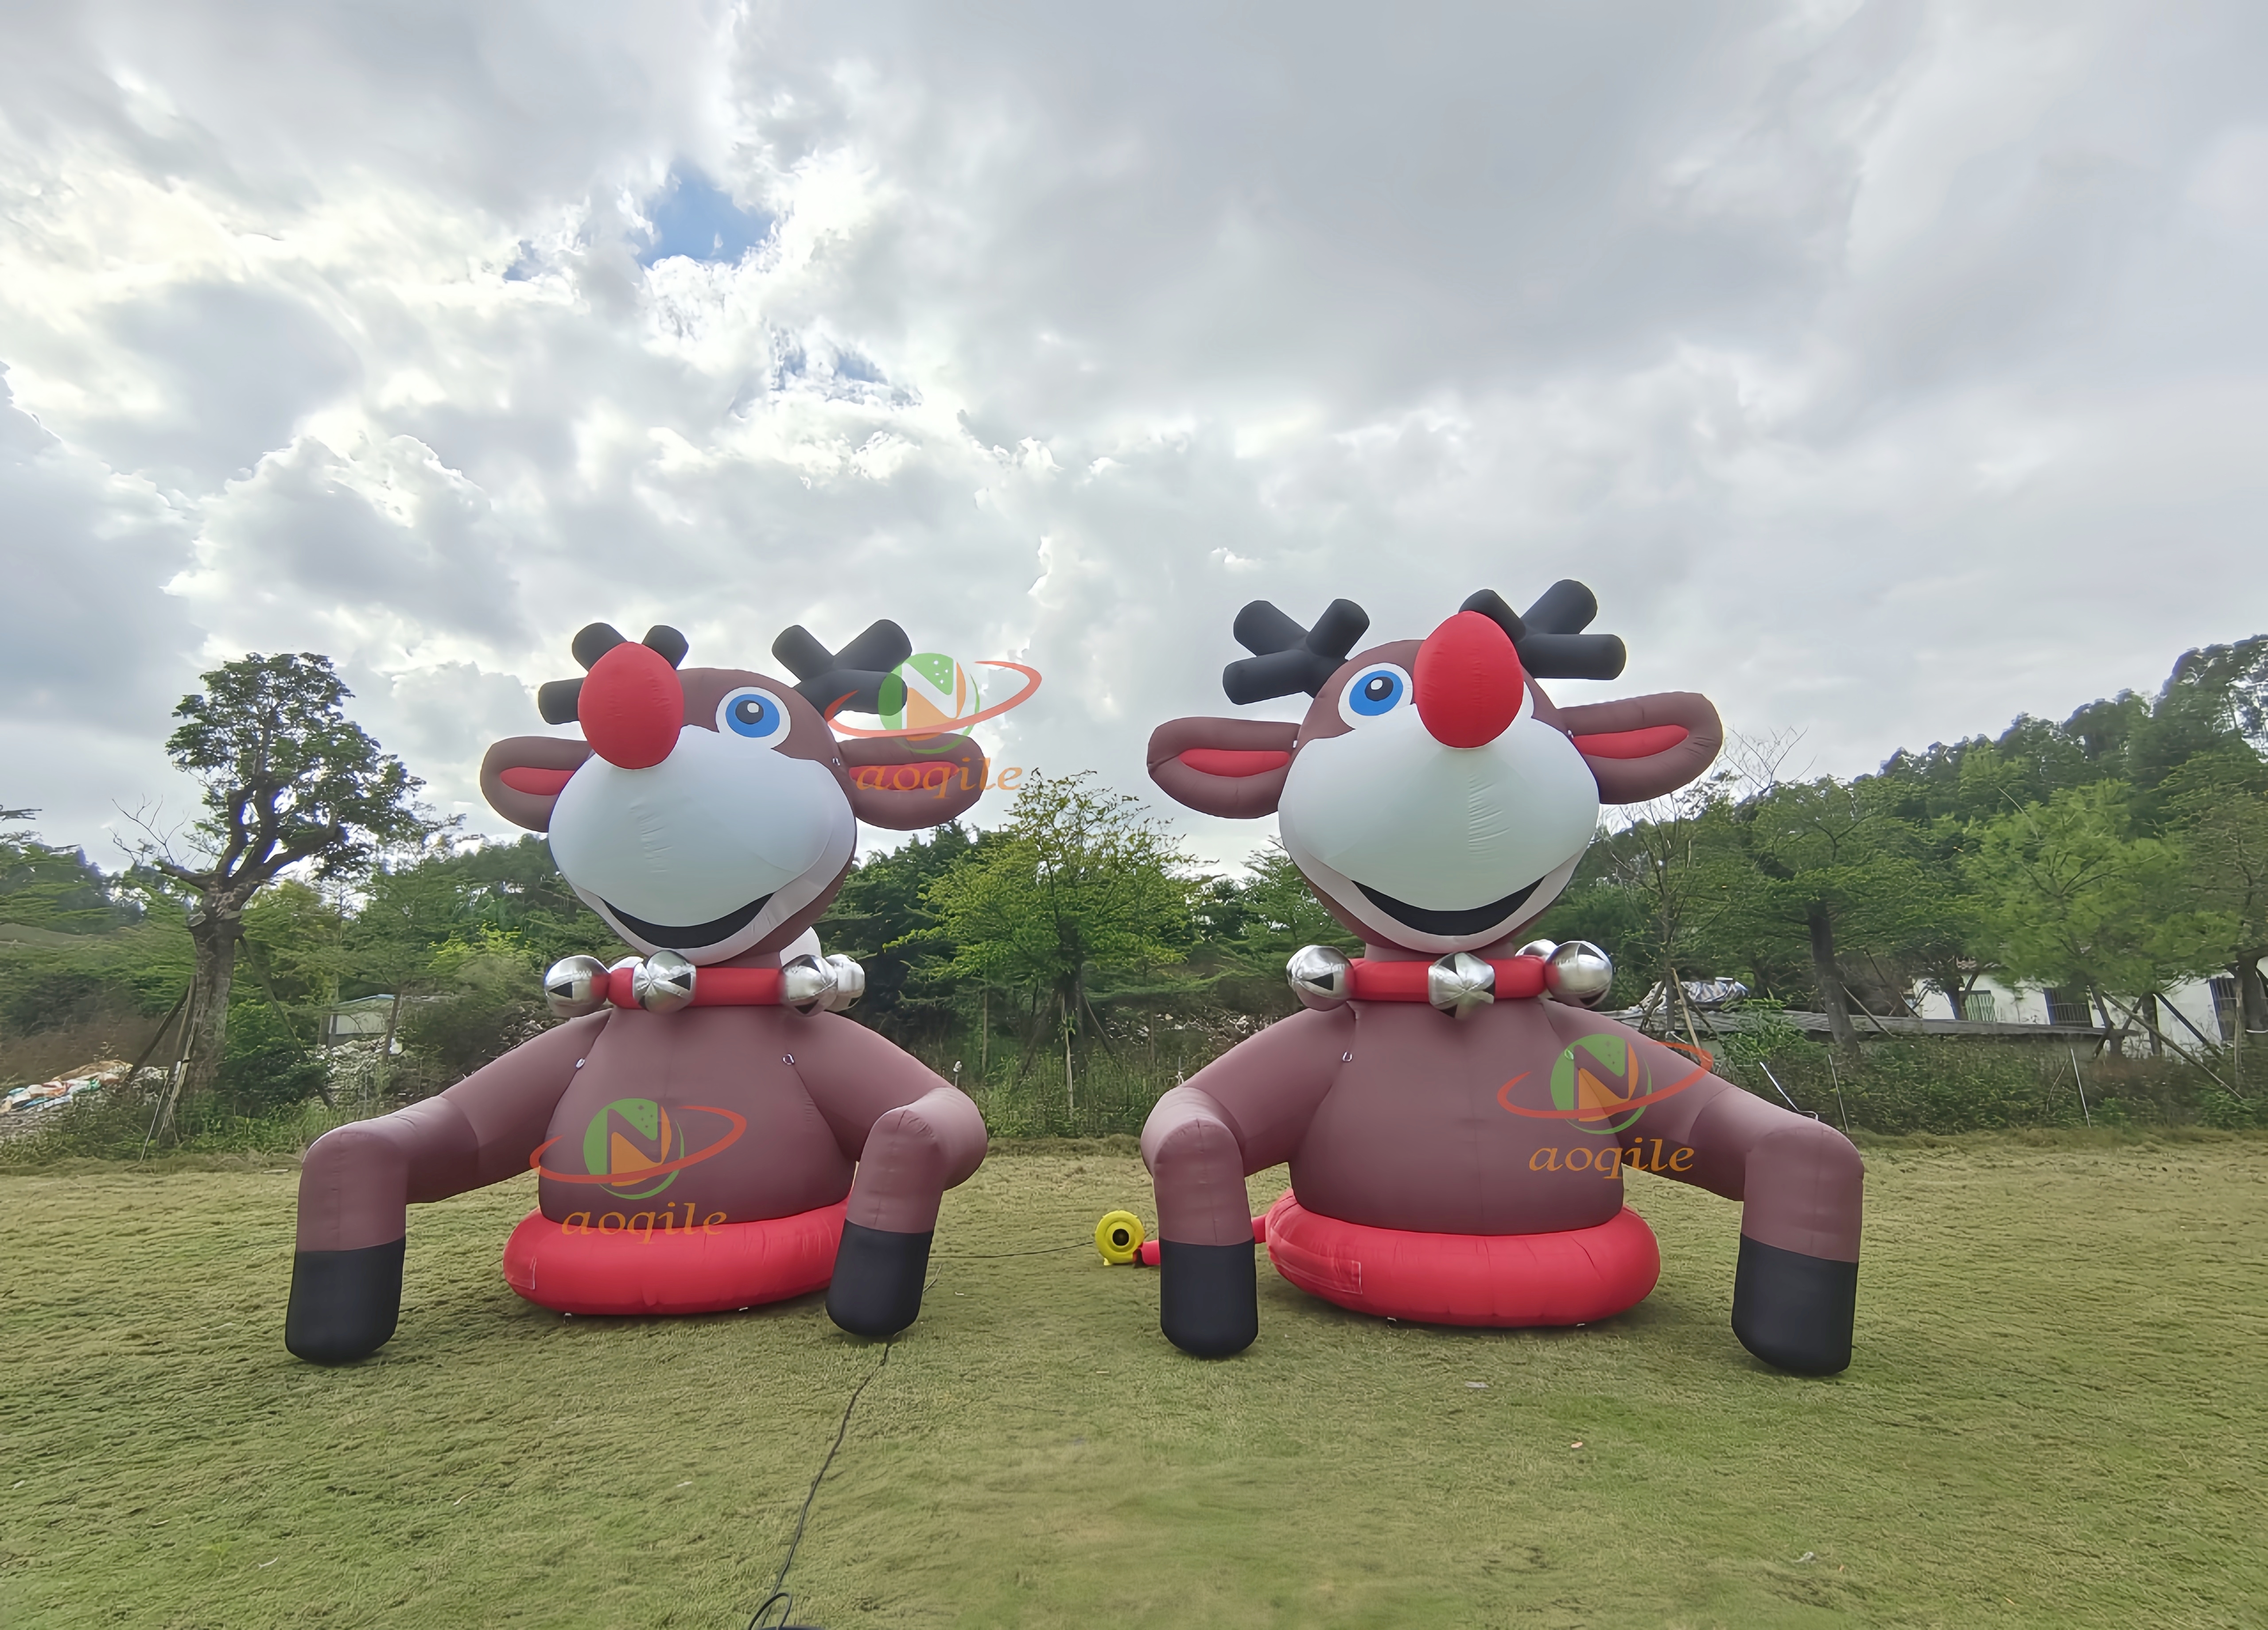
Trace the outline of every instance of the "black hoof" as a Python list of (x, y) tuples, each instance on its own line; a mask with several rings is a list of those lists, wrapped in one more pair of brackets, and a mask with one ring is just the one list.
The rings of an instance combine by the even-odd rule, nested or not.
[(1735, 1333), (1747, 1349), (1764, 1362), (1796, 1374), (1822, 1375), (1841, 1372), (1852, 1360), (1858, 1263), (1818, 1258), (1764, 1245), (1744, 1235), (1740, 1237), (1732, 1322)]
[(1160, 1325), (1168, 1340), (1192, 1355), (1209, 1358), (1231, 1355), (1251, 1345), (1258, 1333), (1255, 1241), (1223, 1245), (1202, 1245), (1160, 1241)]
[(368, 1356), (390, 1339), (398, 1323), (406, 1240), (354, 1250), (298, 1252), (295, 1255), (284, 1339), (288, 1350), (304, 1360), (324, 1364), (345, 1363)]
[(892, 1337), (909, 1327), (918, 1316), (933, 1232), (905, 1233), (880, 1230), (845, 1222), (828, 1294), (827, 1311), (836, 1325), (850, 1333), (875, 1339)]

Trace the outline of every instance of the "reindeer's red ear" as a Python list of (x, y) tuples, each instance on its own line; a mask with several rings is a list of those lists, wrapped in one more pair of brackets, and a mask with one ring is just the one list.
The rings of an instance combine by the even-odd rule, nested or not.
[(479, 780), (483, 796), (496, 811), (518, 826), (537, 832), (547, 832), (556, 798), (577, 768), (591, 756), (592, 747), (584, 740), (544, 737), (521, 737), (497, 742), (484, 755)]
[(1695, 693), (1668, 693), (1558, 709), (1558, 720), (1592, 768), (1604, 804), (1631, 804), (1661, 797), (1697, 779), (1713, 760), (1722, 744), (1722, 726), (1712, 703)]
[(1292, 723), (1192, 717), (1173, 720), (1157, 728), (1150, 739), (1147, 759), (1151, 778), (1175, 801), (1204, 813), (1233, 819), (1257, 819), (1275, 812), (1285, 782), (1300, 727)]
[(965, 735), (937, 738), (848, 738), (837, 743), (839, 754), (849, 773), (850, 801), (855, 816), (862, 822), (891, 830), (911, 831), (944, 824), (970, 809), (985, 790), (988, 763), (981, 748)]

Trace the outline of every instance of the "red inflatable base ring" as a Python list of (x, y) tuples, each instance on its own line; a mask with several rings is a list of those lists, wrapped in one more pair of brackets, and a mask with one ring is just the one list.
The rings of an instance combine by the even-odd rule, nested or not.
[(1660, 1249), (1647, 1223), (1628, 1208), (1594, 1228), (1528, 1235), (1481, 1236), (1412, 1232), (1357, 1224), (1309, 1212), (1287, 1191), (1265, 1215), (1267, 1249), (1278, 1273), (1302, 1290), (1351, 1311), (1415, 1322), (1494, 1327), (1569, 1325), (1602, 1320), (1627, 1310), (1649, 1295), (1660, 1277)]
[(790, 1216), (696, 1230), (644, 1233), (572, 1231), (533, 1212), (519, 1223), (504, 1250), (503, 1274), (512, 1289), (525, 1300), (556, 1311), (582, 1315), (689, 1314), (730, 1311), (791, 1298), (825, 1288), (829, 1282), (843, 1226), (847, 1200)]

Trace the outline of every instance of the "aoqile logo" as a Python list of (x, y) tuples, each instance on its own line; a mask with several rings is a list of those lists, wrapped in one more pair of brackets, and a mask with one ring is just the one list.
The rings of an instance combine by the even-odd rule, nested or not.
[[(607, 1103), (587, 1123), (582, 1141), (585, 1171), (566, 1173), (546, 1166), (542, 1158), (562, 1138), (549, 1139), (534, 1150), (529, 1164), (545, 1179), (578, 1185), (597, 1185), (615, 1199), (642, 1200), (661, 1194), (672, 1186), (680, 1171), (723, 1152), (746, 1133), (747, 1119), (733, 1111), (707, 1105), (681, 1105), (674, 1117), (668, 1107), (651, 1098), (623, 1098)], [(689, 1149), (686, 1115), (717, 1116), (726, 1123), (719, 1136), (711, 1123), (697, 1123), (702, 1139)]]
[[(839, 734), (858, 738), (907, 738), (917, 747), (924, 739), (940, 738), (939, 752), (947, 748), (941, 739), (1000, 716), (1028, 701), (1040, 687), (1042, 675), (1027, 664), (997, 658), (967, 664), (945, 653), (927, 652), (912, 654), (887, 674), (880, 690), (880, 729), (867, 729), (843, 722), (841, 702), (825, 710), (828, 722)], [(976, 668), (998, 669), (1021, 678), (1021, 686), (987, 707)]]
[(1548, 1084), (1553, 1107), (1549, 1110), (1513, 1102), (1513, 1092), (1533, 1072), (1525, 1072), (1503, 1084), (1497, 1096), (1501, 1108), (1522, 1118), (1568, 1121), (1574, 1130), (1593, 1136), (1613, 1137), (1634, 1125), (1647, 1106), (1687, 1090), (1706, 1076), (1714, 1061), (1706, 1051), (1669, 1039), (1659, 1045), (1698, 1061), (1697, 1067), (1666, 1086), (1656, 1087), (1644, 1051), (1627, 1036), (1607, 1033), (1582, 1036), (1561, 1053), (1552, 1067)]

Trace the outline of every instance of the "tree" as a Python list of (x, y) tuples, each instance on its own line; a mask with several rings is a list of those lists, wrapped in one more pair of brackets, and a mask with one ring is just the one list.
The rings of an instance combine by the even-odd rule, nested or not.
[(315, 880), (347, 878), (364, 872), (382, 848), (423, 840), (437, 826), (413, 802), (420, 782), (342, 713), (350, 694), (325, 656), (301, 653), (245, 657), (202, 675), (205, 691), (185, 697), (173, 716), (181, 722), (166, 744), (174, 763), (201, 782), (205, 815), (193, 829), (202, 852), (185, 863), (156, 841), (144, 852), (149, 863), (191, 892), (187, 921), (195, 960), (186, 1023), (187, 1063), (161, 1111), (161, 1131), (168, 1131), (179, 1098), (212, 1087), (223, 1062), (230, 996), (247, 909), (258, 892), (289, 869), (302, 868)]
[(2188, 869), (2178, 841), (2138, 834), (2132, 810), (2132, 790), (2123, 782), (2108, 781), (2058, 791), (2044, 804), (2014, 811), (1981, 826), (1964, 868), (1978, 888), (1983, 918), (2007, 969), (2020, 980), (2046, 985), (2088, 989), (2107, 1028), (2117, 1027), (2110, 996), (2124, 996), (2128, 1012), (2177, 978), (2210, 971), (2233, 932), (2221, 914), (2194, 909), (2183, 895)]
[(1060, 778), (1035, 775), (1024, 783), (1006, 824), (976, 851), (968, 863), (947, 870), (926, 888), (924, 899), (937, 926), (908, 937), (952, 947), (947, 970), (989, 987), (1023, 992), (1030, 1002), (1027, 1061), (1052, 1017), (1069, 1046), (1084, 1017), (1101, 1031), (1090, 1002), (1090, 981), (1096, 974), (1140, 970), (1180, 961), (1189, 942), (1191, 887), (1177, 843), (1135, 798), (1095, 789), (1091, 771)]
[[(1535, 927), (1557, 936), (1589, 938), (1614, 948), (1626, 973), (1644, 969), (1641, 982), (1674, 1004), (1702, 931), (1724, 911), (1732, 892), (1731, 873), (1726, 864), (1725, 818), (1731, 800), (1719, 777), (1638, 807), (1628, 826), (1600, 833), (1578, 873), (1565, 908), (1546, 913)], [(1623, 935), (1609, 938), (1602, 925), (1622, 926)], [(1583, 874), (1594, 864), (1599, 869), (1592, 879)]]
[[(121, 899), (111, 880), (86, 861), (83, 850), (49, 846), (28, 831), (0, 832), (0, 921), (72, 934), (98, 934), (132, 922), (138, 914), (130, 899)], [(22, 826), (39, 812), (33, 810), (0, 809), (0, 826)]]
[(1800, 934), (1833, 1042), (1849, 1053), (1858, 1046), (1844, 956), (1851, 952), (1893, 954), (1929, 929), (1940, 892), (1911, 854), (1911, 829), (1894, 819), (1865, 785), (1823, 778), (1773, 787), (1742, 805), (1736, 818), (1758, 875), (1731, 912), (1733, 930), (1749, 939)]
[(2241, 1023), (2250, 1032), (2268, 1026), (2268, 988), (2264, 988), (2259, 963), (2268, 956), (2268, 767), (2248, 747), (2192, 759), (2159, 788), (2171, 818), (2169, 834), (2180, 846), (2184, 863), (2184, 892), (2191, 907), (2227, 924), (2228, 935), (2219, 953), (2235, 984)]
[(1278, 841), (1248, 855), (1245, 877), (1212, 877), (1203, 885), (1196, 908), (1201, 937), (1226, 951), (1237, 965), (1251, 972), (1280, 978), (1292, 954), (1308, 944), (1328, 944), (1351, 954), (1359, 954), (1360, 940), (1347, 931), (1325, 908)]
[(935, 1030), (951, 1016), (954, 992), (936, 992), (924, 974), (931, 964), (950, 960), (950, 948), (934, 933), (938, 919), (924, 897), (932, 884), (968, 861), (986, 838), (968, 832), (955, 820), (924, 834), (915, 833), (890, 852), (869, 855), (854, 869), (816, 927), (824, 951), (849, 955), (862, 964), (867, 982), (856, 1015), (864, 1022), (903, 1042)]
[(2129, 753), (2128, 778), (2141, 795), (2137, 813), (2154, 829), (2172, 815), (2170, 798), (2181, 789), (2171, 784), (2191, 762), (2203, 759), (2257, 765), (2262, 750), (2268, 750), (2268, 635), (2258, 635), (2233, 645), (2217, 645), (2188, 651), (2177, 661), (2148, 717), (2137, 728)]
[(1799, 744), (1795, 732), (1758, 738), (1735, 732), (1729, 736), (1717, 770), (1704, 780), (1662, 798), (1629, 807), (1629, 823), (1617, 829), (1602, 828), (1578, 869), (1564, 903), (1539, 917), (1535, 929), (1550, 938), (1587, 938), (1609, 948), (1617, 958), (1617, 995), (1657, 990), (1665, 1004), (1665, 1022), (1675, 1020), (1684, 980), (1697, 965), (1728, 956), (1754, 966), (1756, 947), (1722, 931), (1755, 878), (1735, 826), (1736, 811), (1776, 787), (1780, 767)]

